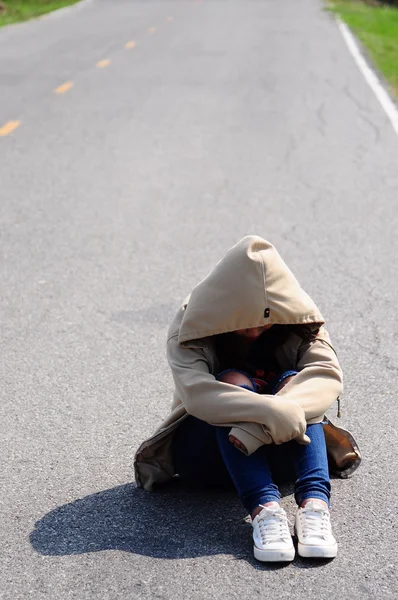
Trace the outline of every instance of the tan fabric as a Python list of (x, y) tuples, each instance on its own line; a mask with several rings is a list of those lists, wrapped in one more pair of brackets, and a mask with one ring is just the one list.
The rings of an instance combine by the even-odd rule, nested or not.
[[(305, 433), (307, 423), (321, 422), (325, 412), (342, 392), (342, 372), (326, 331), (322, 315), (270, 243), (257, 236), (247, 236), (231, 249), (203, 281), (198, 284), (178, 312), (169, 330), (167, 345), (167, 356), (175, 383), (175, 390), (171, 413), (151, 439), (143, 443), (137, 452), (136, 475), (138, 484), (148, 489), (173, 475), (170, 447), (172, 433), (188, 413), (211, 424), (231, 427), (231, 433), (245, 445), (249, 455), (264, 444), (279, 444), (295, 439), (300, 443), (310, 443)], [(216, 380), (218, 366), (212, 336), (237, 330), (262, 326), (268, 324), (305, 325), (308, 335), (304, 338), (293, 333), (275, 352), (280, 371), (294, 369), (300, 372), (276, 395), (262, 395)]]

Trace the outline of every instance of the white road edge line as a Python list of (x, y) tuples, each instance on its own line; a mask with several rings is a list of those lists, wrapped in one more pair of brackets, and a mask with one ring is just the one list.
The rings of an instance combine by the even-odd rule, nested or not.
[(337, 22), (342, 35), (359, 69), (376, 96), (390, 120), (397, 135), (398, 135), (398, 109), (393, 101), (383, 86), (375, 72), (371, 69), (361, 52), (354, 36), (346, 25), (342, 21), (338, 19)]

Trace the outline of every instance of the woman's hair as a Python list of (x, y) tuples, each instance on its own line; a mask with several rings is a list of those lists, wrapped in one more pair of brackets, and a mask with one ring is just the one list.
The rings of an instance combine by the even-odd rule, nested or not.
[(309, 324), (307, 325), (298, 325), (286, 326), (291, 328), (298, 335), (305, 341), (314, 341), (320, 329), (320, 325), (316, 324)]

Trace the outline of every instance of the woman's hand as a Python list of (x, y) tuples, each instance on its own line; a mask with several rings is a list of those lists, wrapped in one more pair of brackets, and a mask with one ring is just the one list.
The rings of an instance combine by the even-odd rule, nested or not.
[(238, 439), (231, 435), (229, 437), (230, 444), (231, 442), (237, 449), (247, 453), (247, 450), (245, 446)]

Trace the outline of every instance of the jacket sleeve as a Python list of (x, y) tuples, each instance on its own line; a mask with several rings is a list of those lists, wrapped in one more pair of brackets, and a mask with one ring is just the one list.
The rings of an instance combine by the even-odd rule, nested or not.
[(295, 400), (287, 402), (274, 396), (260, 395), (233, 385), (218, 381), (209, 371), (209, 364), (204, 350), (200, 348), (182, 347), (178, 345), (178, 336), (174, 335), (169, 338), (167, 345), (167, 356), (171, 369), (176, 388), (176, 393), (188, 413), (211, 424), (228, 426), (237, 423), (248, 422), (261, 424), (266, 435), (272, 437), (268, 442), (281, 443), (303, 436), (306, 426), (304, 411)]
[(316, 418), (322, 417), (342, 392), (343, 386), (342, 371), (335, 352), (331, 345), (329, 336), (326, 330), (322, 327), (314, 340), (303, 342), (299, 349), (297, 367), (298, 373), (276, 396), (281, 398), (298, 403), (304, 410), (307, 421)]

